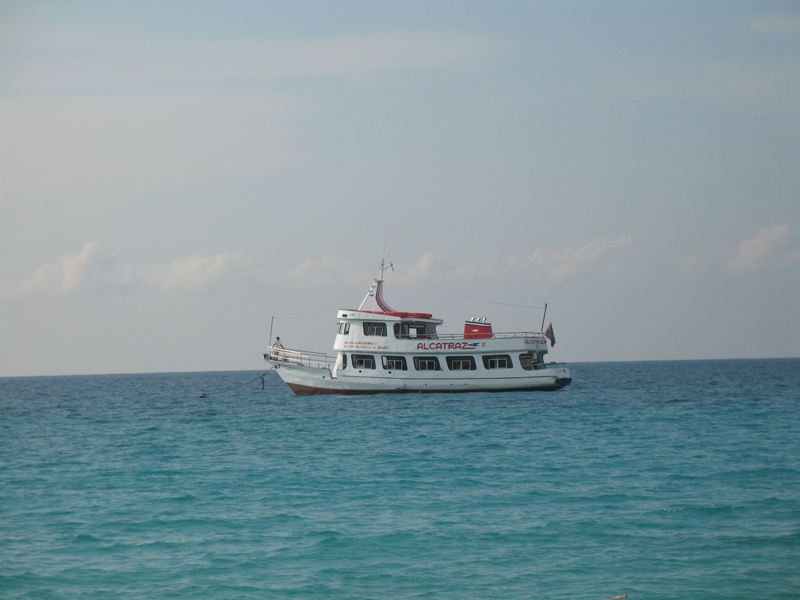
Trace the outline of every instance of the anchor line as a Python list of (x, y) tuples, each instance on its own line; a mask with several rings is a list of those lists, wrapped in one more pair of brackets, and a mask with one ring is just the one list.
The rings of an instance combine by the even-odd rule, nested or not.
[(260, 379), (262, 384), (262, 389), (264, 389), (264, 378), (269, 371), (267, 371), (254, 378), (242, 383), (232, 387), (207, 393), (201, 393), (198, 398), (205, 398), (209, 396), (216, 395), (237, 389), (255, 381)]

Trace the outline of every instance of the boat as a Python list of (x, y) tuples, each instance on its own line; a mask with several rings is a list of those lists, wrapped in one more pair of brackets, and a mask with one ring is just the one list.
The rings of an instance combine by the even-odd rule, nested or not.
[(473, 317), (465, 322), (463, 332), (456, 334), (444, 334), (437, 332), (443, 321), (429, 313), (396, 311), (383, 298), (384, 266), (382, 262), (379, 278), (374, 278), (364, 299), (357, 309), (340, 309), (337, 314), (338, 328), (333, 347), (334, 355), (284, 348), (278, 339), (263, 356), (296, 395), (344, 394), (480, 392), (560, 390), (572, 382), (570, 369), (563, 363), (545, 363), (544, 357), (555, 342), (551, 324), (546, 331), (501, 333), (493, 331), (492, 325), (484, 317)]

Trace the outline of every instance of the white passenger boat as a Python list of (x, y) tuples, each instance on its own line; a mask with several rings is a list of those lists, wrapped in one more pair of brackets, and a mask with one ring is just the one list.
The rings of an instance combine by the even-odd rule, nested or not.
[(551, 326), (546, 332), (496, 333), (484, 318), (467, 320), (462, 334), (441, 334), (436, 330), (444, 322), (427, 313), (395, 311), (383, 299), (383, 264), (380, 278), (374, 280), (358, 309), (338, 310), (338, 329), (333, 348), (335, 355), (287, 349), (275, 343), (264, 356), (266, 362), (276, 368), (283, 381), (298, 395), (399, 393), (404, 392), (426, 393), (492, 391), (558, 390), (572, 383), (570, 371), (564, 363), (545, 363), (544, 358), (548, 351), (548, 339), (554, 344)]

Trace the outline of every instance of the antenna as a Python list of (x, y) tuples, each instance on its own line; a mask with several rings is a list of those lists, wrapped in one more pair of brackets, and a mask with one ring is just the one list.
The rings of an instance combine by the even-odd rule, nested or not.
[(384, 272), (387, 268), (385, 265), (386, 250), (388, 242), (389, 231), (387, 230), (385, 239), (384, 244), (381, 262), (380, 269), (381, 273), (380, 280), (383, 281), (383, 276)]

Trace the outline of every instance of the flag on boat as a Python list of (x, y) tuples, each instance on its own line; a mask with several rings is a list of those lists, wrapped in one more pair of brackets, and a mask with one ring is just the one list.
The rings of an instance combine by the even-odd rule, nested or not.
[(545, 337), (550, 340), (551, 344), (551, 347), (555, 346), (556, 342), (553, 330), (552, 323), (550, 323), (545, 333)]

